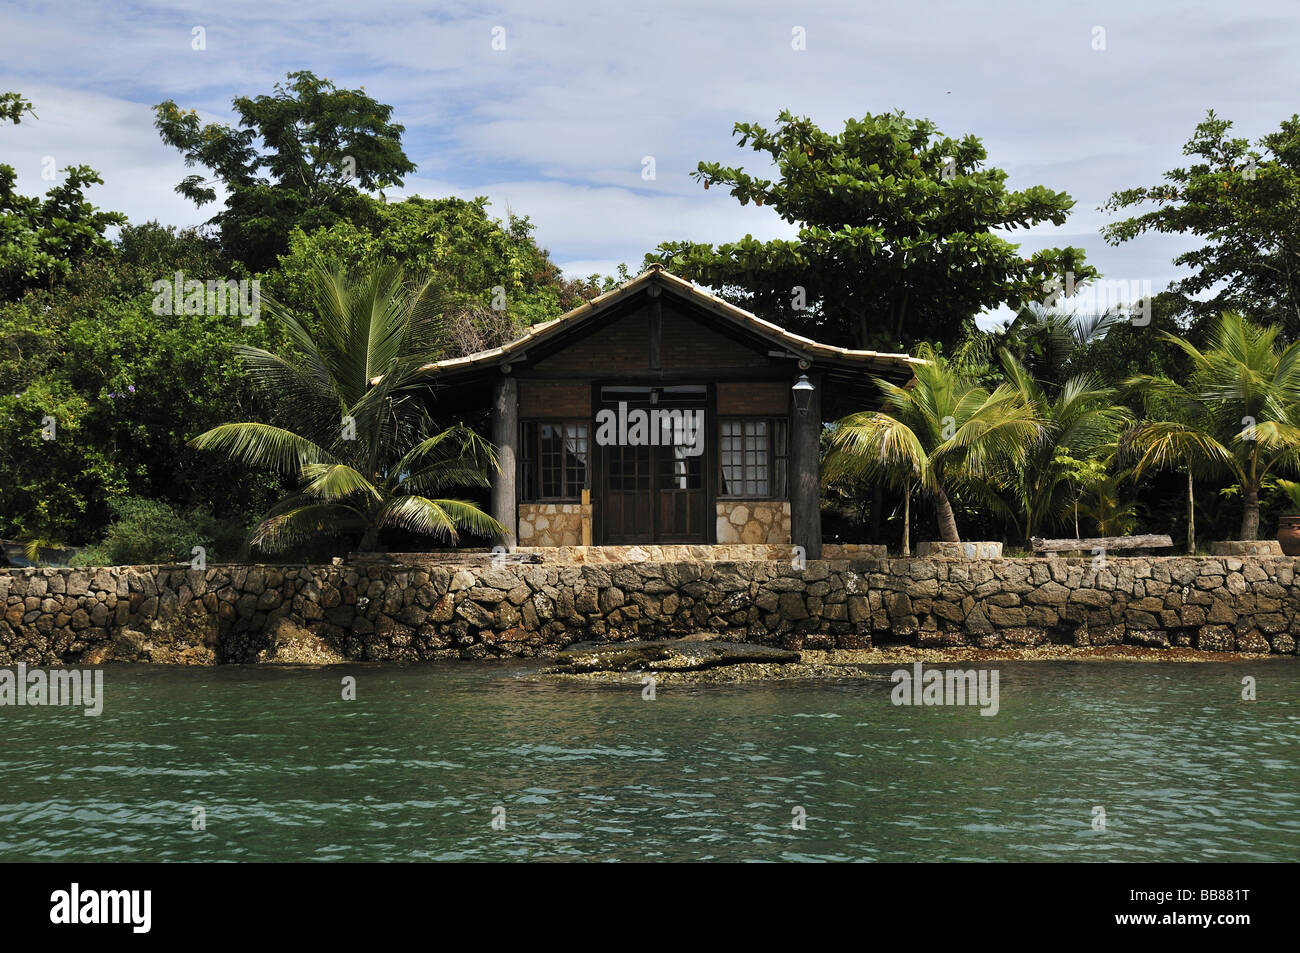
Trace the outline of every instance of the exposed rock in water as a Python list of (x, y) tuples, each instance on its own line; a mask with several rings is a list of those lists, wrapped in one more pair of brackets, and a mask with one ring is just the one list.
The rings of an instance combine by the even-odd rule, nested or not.
[(109, 662), (117, 662), (207, 666), (216, 664), (215, 652), (207, 645), (192, 645), (152, 633), (125, 628), (111, 641), (94, 646), (86, 652), (81, 660), (82, 664), (97, 665)]
[(347, 660), (332, 649), (318, 636), (286, 619), (280, 619), (271, 635), (271, 648), (262, 650), (255, 660), (260, 663), (314, 665), (337, 664)]
[(706, 641), (697, 636), (677, 640), (645, 641), (605, 644), (580, 643), (556, 655), (552, 672), (577, 674), (582, 673), (642, 671), (693, 671), (745, 663), (788, 664), (800, 662), (800, 652), (767, 646), (714, 640)]

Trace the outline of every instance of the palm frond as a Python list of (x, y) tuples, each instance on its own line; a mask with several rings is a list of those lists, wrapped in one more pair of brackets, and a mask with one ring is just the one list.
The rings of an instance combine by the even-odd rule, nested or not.
[(351, 507), (335, 503), (319, 503), (293, 508), (264, 519), (255, 529), (250, 542), (269, 552), (280, 552), (318, 536), (327, 535), (340, 535), (359, 532), (365, 528), (366, 520), (360, 512)]
[(220, 425), (192, 439), (189, 443), (196, 448), (225, 451), (232, 457), (254, 466), (265, 467), (287, 473), (299, 473), (306, 465), (333, 461), (331, 455), (315, 443), (286, 429), (256, 422), (243, 422)]
[(487, 537), (505, 536), (506, 528), (471, 502), (461, 500), (435, 499), (406, 494), (393, 497), (382, 509), (377, 518), (379, 525), (398, 527), (454, 543), (458, 541), (460, 532), (468, 532)]
[(301, 491), (303, 495), (313, 498), (335, 502), (357, 494), (363, 494), (377, 501), (382, 501), (383, 495), (373, 483), (352, 467), (342, 464), (308, 464), (302, 471), (306, 484)]

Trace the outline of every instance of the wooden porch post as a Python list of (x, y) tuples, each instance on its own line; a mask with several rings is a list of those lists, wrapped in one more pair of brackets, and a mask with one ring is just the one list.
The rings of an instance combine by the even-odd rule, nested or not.
[(513, 552), (517, 541), (517, 448), (519, 437), (518, 410), (518, 380), (503, 373), (494, 384), (492, 441), (496, 448), (499, 472), (492, 484), (491, 515), (506, 528), (507, 532), (501, 543)]
[(801, 414), (797, 408), (792, 409), (791, 424), (791, 483), (790, 488), (792, 544), (804, 547), (806, 559), (821, 559), (820, 478), (819, 444), (821, 429), (821, 375), (809, 375), (814, 387), (806, 414)]

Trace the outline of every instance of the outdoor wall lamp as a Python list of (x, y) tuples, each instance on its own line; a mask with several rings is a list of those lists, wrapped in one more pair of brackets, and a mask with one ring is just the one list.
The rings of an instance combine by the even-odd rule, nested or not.
[(792, 387), (793, 397), (796, 408), (801, 416), (806, 416), (808, 412), (815, 387), (806, 374), (802, 374)]

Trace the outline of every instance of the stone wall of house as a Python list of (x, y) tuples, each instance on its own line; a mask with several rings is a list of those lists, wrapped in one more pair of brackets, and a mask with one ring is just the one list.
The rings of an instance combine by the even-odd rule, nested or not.
[(284, 644), (316, 641), (322, 658), (410, 661), (446, 657), (482, 658), (546, 654), (572, 642), (718, 631), (739, 639), (798, 648), (865, 647), (885, 642), (937, 646), (1031, 646), (1040, 644), (1186, 646), (1216, 651), (1295, 653), (1300, 627), (1299, 561), (1288, 557), (1114, 557), (1099, 569), (1087, 558), (973, 560), (919, 559), (818, 560), (799, 568), (786, 559), (569, 565), (519, 564), (468, 567), (384, 563), (324, 566), (215, 566), (201, 572), (169, 566), (0, 571), (0, 664), (90, 664), (113, 660), (208, 664), (281, 660)]
[(717, 544), (789, 544), (791, 539), (791, 511), (789, 501), (732, 501), (720, 500), (715, 503)]
[(591, 507), (576, 503), (521, 503), (518, 507), (518, 543), (522, 546), (578, 546), (582, 544), (582, 521), (584, 516), (590, 517)]

